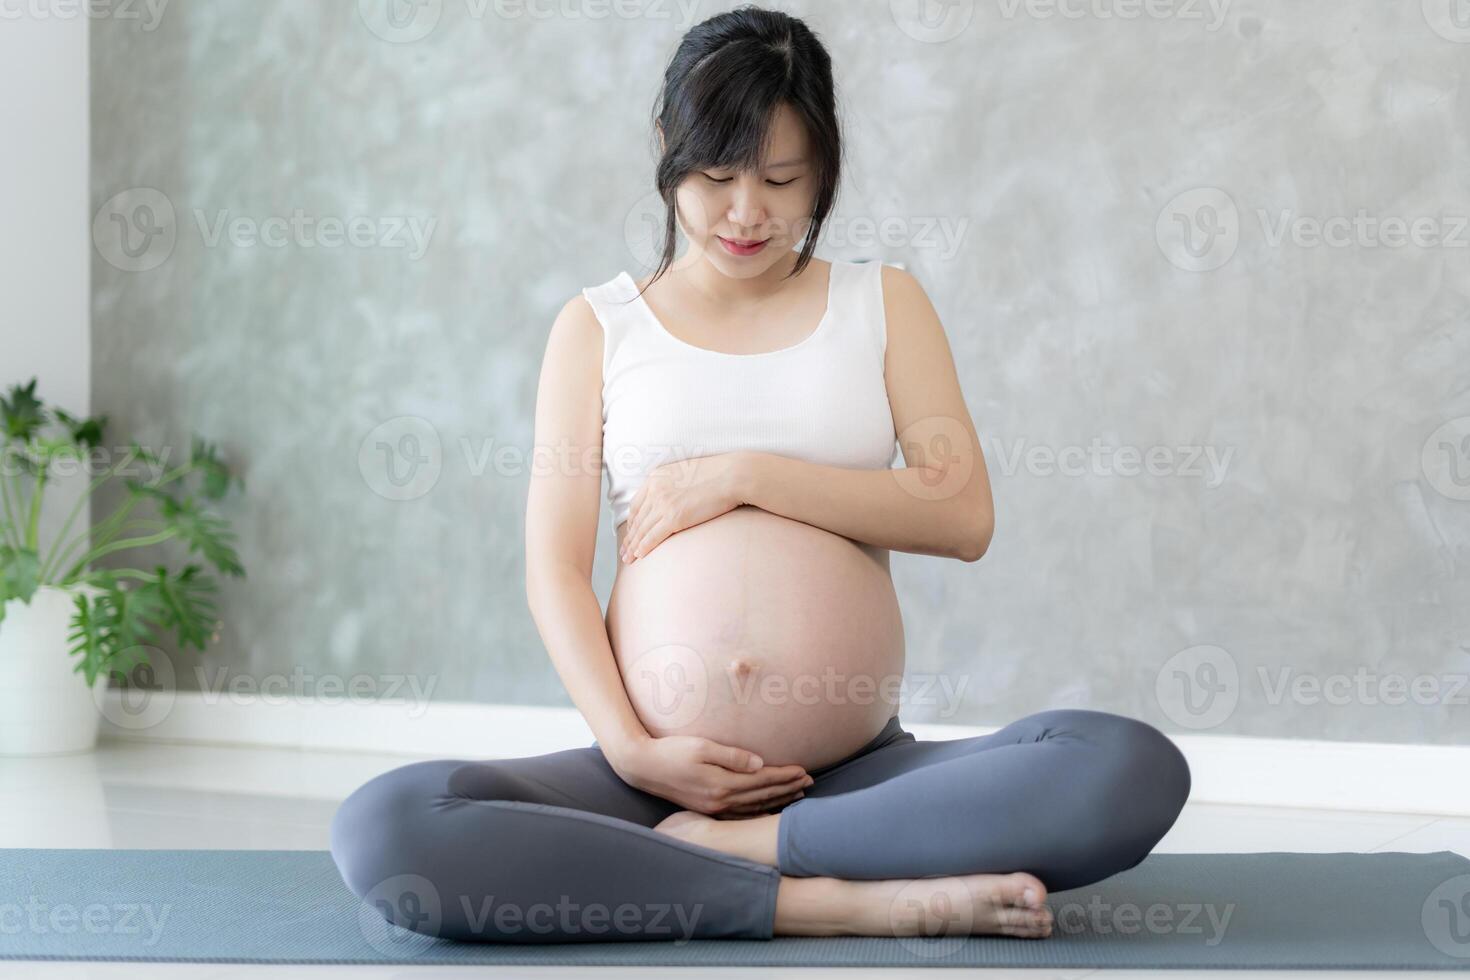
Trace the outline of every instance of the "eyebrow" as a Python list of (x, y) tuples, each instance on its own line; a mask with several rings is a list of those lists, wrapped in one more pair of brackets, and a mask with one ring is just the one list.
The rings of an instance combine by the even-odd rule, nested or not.
[(768, 165), (767, 169), (777, 169), (791, 167), (806, 163), (805, 158), (796, 158), (791, 160), (774, 163)]

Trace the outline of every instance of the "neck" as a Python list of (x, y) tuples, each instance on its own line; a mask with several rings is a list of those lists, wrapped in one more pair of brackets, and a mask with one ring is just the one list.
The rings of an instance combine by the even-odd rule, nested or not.
[[(799, 252), (789, 249), (781, 258), (769, 268), (752, 276), (739, 278), (728, 275), (715, 266), (704, 253), (692, 258), (688, 252), (675, 261), (670, 273), (713, 305), (729, 309), (757, 306), (791, 286), (793, 281), (786, 276), (794, 268)], [(722, 247), (716, 242), (711, 248)]]

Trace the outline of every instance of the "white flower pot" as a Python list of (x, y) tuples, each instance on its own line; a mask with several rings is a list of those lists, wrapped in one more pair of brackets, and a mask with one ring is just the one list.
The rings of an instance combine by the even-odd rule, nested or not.
[(88, 686), (84, 672), (74, 670), (82, 658), (68, 651), (75, 596), (79, 592), (94, 596), (106, 591), (90, 585), (74, 585), (66, 588), (44, 585), (37, 589), (28, 605), (19, 599), (8, 600), (0, 627), (0, 755), (48, 755), (91, 751), (95, 746), (102, 716), (98, 703), (109, 685), (107, 672), (99, 672), (94, 685)]

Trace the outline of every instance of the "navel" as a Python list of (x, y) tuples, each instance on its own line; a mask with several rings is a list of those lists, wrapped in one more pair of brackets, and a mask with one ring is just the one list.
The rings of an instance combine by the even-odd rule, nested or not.
[(745, 657), (735, 657), (728, 664), (727, 671), (733, 678), (744, 679), (756, 671), (758, 666), (755, 661)]

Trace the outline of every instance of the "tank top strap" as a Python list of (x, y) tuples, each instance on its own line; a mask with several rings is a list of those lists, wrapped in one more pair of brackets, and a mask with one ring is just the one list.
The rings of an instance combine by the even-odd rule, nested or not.
[(834, 285), (834, 301), (841, 304), (840, 313), (845, 330), (855, 339), (869, 346), (881, 367), (886, 352), (886, 322), (882, 286), (882, 262), (876, 259), (860, 261), (838, 260), (833, 262), (833, 274), (841, 277)]
[(582, 293), (594, 312), (603, 329), (604, 337), (602, 362), (604, 379), (608, 376), (608, 368), (616, 351), (640, 326), (639, 305), (636, 301), (637, 283), (623, 271), (612, 279), (599, 285), (583, 287)]

